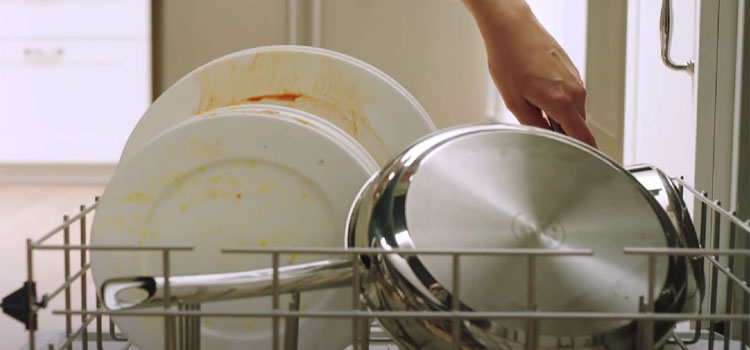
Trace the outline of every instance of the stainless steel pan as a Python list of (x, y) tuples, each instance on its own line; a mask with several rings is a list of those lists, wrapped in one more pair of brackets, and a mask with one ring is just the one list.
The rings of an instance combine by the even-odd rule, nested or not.
[[(493, 124), (455, 128), (425, 137), (393, 159), (363, 187), (351, 210), (347, 232), (347, 246), (382, 248), (540, 248), (554, 250), (587, 248), (595, 250), (594, 257), (537, 257), (538, 290), (537, 309), (548, 311), (636, 312), (639, 297), (646, 294), (646, 259), (623, 254), (623, 246), (682, 247), (685, 241), (657, 201), (629, 172), (595, 150), (570, 138), (541, 129)], [(361, 257), (361, 266), (368, 278), (363, 279), (361, 295), (372, 310), (452, 310), (450, 259), (428, 256), (406, 256), (384, 253)], [(526, 310), (526, 260), (509, 257), (463, 257), (461, 265), (461, 310), (508, 311)], [(539, 349), (572, 348), (633, 349), (635, 325), (627, 320), (567, 322), (545, 321), (540, 325)], [(171, 295), (175, 300), (203, 302), (268, 294), (271, 287), (272, 269), (199, 276), (170, 277)], [(403, 349), (450, 349), (451, 320), (386, 318), (379, 320)], [(335, 287), (351, 281), (351, 261), (333, 260), (280, 268), (279, 285), (282, 292)], [(461, 348), (482, 349), (515, 349), (526, 343), (522, 324), (506, 320), (481, 321), (469, 320), (460, 323)], [(163, 277), (137, 277), (107, 281), (101, 291), (105, 306), (114, 309), (156, 305), (162, 298)], [(656, 312), (682, 312), (687, 297), (688, 263), (684, 257), (664, 257), (657, 259)], [(657, 325), (657, 339), (663, 340), (672, 325), (665, 322)]]

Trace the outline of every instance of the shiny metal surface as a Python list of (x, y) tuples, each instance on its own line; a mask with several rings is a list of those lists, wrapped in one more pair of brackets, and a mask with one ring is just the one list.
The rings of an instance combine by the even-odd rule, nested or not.
[[(625, 170), (583, 144), (550, 131), (515, 126), (483, 125), (446, 130), (421, 140), (395, 158), (363, 187), (351, 208), (347, 232), (348, 248), (421, 249), (534, 248), (561, 252), (594, 248), (594, 256), (464, 256), (457, 271), (451, 268), (458, 258), (376, 253), (362, 255), (362, 296), (371, 310), (404, 311), (540, 311), (639, 313), (639, 297), (647, 294), (646, 259), (624, 255), (623, 247), (680, 247), (684, 245), (664, 211), (647, 190)], [(628, 320), (546, 320), (529, 328), (538, 332), (537, 346), (527, 340), (525, 321), (494, 319), (456, 321), (437, 318), (386, 318), (379, 320), (403, 349), (450, 349), (455, 344), (469, 349), (568, 348), (633, 349), (636, 325)], [(273, 268), (225, 274), (170, 277), (170, 295), (185, 302), (267, 295), (273, 288)], [(352, 263), (350, 258), (279, 268), (277, 293), (332, 287), (352, 282)], [(685, 296), (687, 265), (685, 258), (660, 256), (656, 258), (655, 312), (682, 312)], [(103, 286), (104, 305), (126, 308), (160, 302), (163, 296), (164, 277), (112, 280)], [(663, 341), (672, 323), (657, 323), (656, 339)], [(453, 276), (460, 276), (461, 288), (453, 283)], [(526, 276), (538, 276), (532, 283)]]
[[(189, 303), (235, 299), (271, 295), (273, 279), (273, 268), (228, 273), (176, 276), (169, 277), (169, 298), (174, 301)], [(350, 284), (352, 276), (352, 259), (343, 259), (339, 260), (327, 260), (278, 268), (278, 289), (280, 293), (297, 292), (338, 287)], [(165, 290), (165, 277), (134, 277), (108, 280), (101, 288), (101, 294), (104, 305), (111, 310), (119, 310), (140, 307), (158, 306), (164, 302)]]
[(684, 64), (678, 64), (673, 62), (670, 55), (672, 28), (672, 0), (662, 0), (662, 4), (660, 20), (660, 31), (661, 53), (661, 57), (663, 62), (668, 68), (676, 70), (683, 70), (692, 75), (694, 71), (694, 60), (689, 60)]
[[(636, 164), (625, 167), (648, 191), (649, 190), (664, 210), (687, 248), (701, 248), (698, 235), (696, 231), (691, 217), (682, 195), (673, 182), (664, 172), (652, 165), (642, 164)], [(706, 292), (706, 286), (703, 257), (698, 256), (689, 258), (687, 298), (683, 312), (689, 313), (698, 311), (702, 300)]]
[[(593, 248), (595, 257), (551, 257), (538, 259), (538, 295), (533, 310), (558, 311), (638, 312), (638, 298), (646, 294), (646, 260), (623, 255), (624, 246), (682, 246), (668, 218), (655, 200), (628, 172), (590, 148), (576, 141), (545, 130), (501, 125), (485, 125), (458, 128), (440, 132), (417, 143), (389, 163), (358, 197), (350, 218), (348, 244), (355, 247), (402, 248), (543, 248), (561, 250), (572, 248)], [(377, 279), (363, 285), (363, 295), (373, 309), (451, 311), (453, 287), (449, 260), (430, 257), (404, 257), (393, 254), (365, 257), (362, 262)], [(460, 310), (485, 311), (526, 310), (526, 262), (504, 257), (466, 258), (461, 261), (461, 285), (471, 287), (460, 290)], [(540, 325), (539, 348), (587, 348), (633, 349), (634, 325), (628, 321), (546, 321)], [(451, 321), (389, 319), (380, 321), (404, 349), (448, 349), (451, 345)], [(461, 322), (461, 346), (473, 349), (506, 349), (522, 347), (526, 342), (522, 324), (498, 320)], [(660, 257), (656, 266), (658, 286), (655, 308), (657, 312), (682, 312), (686, 280), (686, 263), (683, 257)], [(669, 324), (657, 325), (656, 339), (663, 339), (668, 332)]]

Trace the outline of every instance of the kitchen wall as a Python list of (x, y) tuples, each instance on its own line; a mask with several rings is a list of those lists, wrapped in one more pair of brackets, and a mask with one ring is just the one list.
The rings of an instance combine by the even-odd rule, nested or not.
[[(487, 120), (488, 80), (483, 42), (471, 17), (460, 2), (448, 0), (400, 0), (366, 1), (331, 0), (320, 1), (236, 0), (203, 1), (197, 0), (181, 0), (159, 2), (157, 30), (159, 43), (156, 77), (161, 91), (193, 69), (213, 59), (231, 52), (258, 46), (296, 43), (310, 46), (315, 38), (317, 46), (345, 53), (370, 63), (393, 77), (415, 96), (439, 127)], [(295, 32), (294, 38), (290, 38), (290, 30)]]

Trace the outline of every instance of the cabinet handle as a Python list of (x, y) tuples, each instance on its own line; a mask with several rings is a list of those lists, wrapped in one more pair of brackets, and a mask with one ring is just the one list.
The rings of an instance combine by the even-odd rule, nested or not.
[(673, 62), (670, 56), (670, 52), (672, 29), (672, 0), (662, 0), (661, 14), (660, 19), (660, 30), (661, 52), (661, 57), (664, 64), (668, 67), (675, 70), (681, 70), (685, 71), (689, 74), (692, 75), (694, 71), (694, 60), (689, 60), (684, 64), (677, 64)]
[(63, 57), (65, 53), (64, 47), (59, 47), (53, 50), (49, 50), (47, 51), (43, 49), (39, 48), (32, 48), (28, 47), (23, 49), (24, 57), (31, 59), (59, 59)]

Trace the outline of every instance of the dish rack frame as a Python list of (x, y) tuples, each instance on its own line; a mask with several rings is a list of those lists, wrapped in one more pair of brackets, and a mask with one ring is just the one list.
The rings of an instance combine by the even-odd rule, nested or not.
[[(542, 311), (536, 308), (537, 275), (535, 260), (541, 256), (582, 256), (594, 254), (591, 250), (508, 249), (400, 250), (329, 248), (243, 248), (221, 249), (225, 254), (264, 254), (270, 256), (273, 273), (272, 311), (219, 313), (201, 311), (200, 304), (184, 304), (169, 300), (170, 286), (166, 278), (163, 310), (155, 311), (126, 310), (116, 311), (104, 309), (97, 295), (94, 308), (89, 308), (86, 277), (91, 267), (86, 253), (94, 250), (111, 251), (150, 251), (161, 253), (163, 276), (170, 276), (170, 255), (176, 251), (191, 251), (191, 246), (95, 246), (87, 243), (86, 218), (95, 211), (99, 200), (89, 206), (81, 205), (78, 214), (63, 217), (63, 223), (36, 240), (26, 239), (26, 260), (27, 278), (22, 287), (3, 299), (4, 312), (26, 325), (29, 349), (35, 349), (38, 312), (48, 306), (50, 300), (61, 295), (65, 296), (65, 308), (51, 313), (65, 318), (65, 342), (59, 347), (49, 344), (48, 349), (71, 349), (74, 342), (80, 339), (82, 349), (86, 350), (92, 336), (98, 350), (103, 349), (104, 333), (103, 315), (132, 317), (161, 316), (164, 323), (164, 349), (196, 350), (200, 348), (200, 323), (202, 317), (247, 317), (272, 319), (273, 350), (297, 350), (298, 318), (343, 318), (352, 320), (352, 350), (367, 350), (371, 342), (381, 342), (388, 337), (371, 333), (372, 321), (378, 318), (434, 318), (451, 319), (453, 323), (452, 349), (460, 349), (458, 337), (461, 320), (492, 319), (526, 320), (526, 349), (535, 349), (540, 322), (545, 320), (624, 319), (638, 321), (638, 349), (647, 349), (646, 344), (654, 344), (654, 324), (658, 321), (692, 321), (694, 328), (689, 334), (672, 332), (667, 343), (682, 349), (707, 339), (709, 350), (722, 343), (724, 349), (730, 349), (730, 341), (716, 331), (716, 325), (723, 321), (724, 334), (732, 335), (732, 327), (740, 327), (739, 339), (731, 342), (747, 350), (750, 343), (750, 220), (743, 221), (716, 201), (689, 185), (681, 178), (671, 178), (682, 196), (687, 189), (700, 204), (693, 218), (699, 235), (700, 248), (625, 247), (624, 254), (645, 256), (648, 260), (648, 289), (639, 299), (639, 311), (631, 313), (559, 312)], [(278, 285), (279, 255), (284, 254), (320, 254), (345, 255), (356, 261), (361, 256), (383, 253), (407, 255), (442, 255), (452, 257), (452, 280), (459, 281), (461, 256), (521, 256), (527, 259), (527, 311), (501, 312), (460, 311), (456, 302), (452, 311), (367, 311), (359, 297), (360, 271), (358, 264), (354, 264), (352, 290), (353, 300), (351, 309), (338, 311), (299, 311), (300, 294), (294, 292), (288, 309), (281, 309)], [(659, 255), (679, 255), (704, 260), (708, 292), (696, 314), (676, 314), (654, 313), (655, 261)], [(34, 253), (43, 250), (63, 251), (64, 259), (64, 282), (50, 293), (37, 294), (34, 272)], [(133, 343), (116, 332), (114, 323), (109, 320), (108, 339), (125, 342), (125, 349)], [(71, 308), (71, 285), (80, 283), (80, 309)], [(724, 276), (726, 297), (723, 310), (718, 306), (719, 276)], [(80, 253), (80, 267), (71, 274), (71, 255), (75, 252)], [(71, 243), (71, 232), (77, 225), (80, 239), (78, 244)], [(63, 244), (44, 244), (51, 238), (62, 234)], [(459, 300), (460, 283), (453, 283), (452, 294)], [(744, 247), (736, 247), (738, 235), (744, 235)], [(727, 246), (722, 248), (721, 235), (729, 233)], [(80, 318), (80, 325), (73, 330), (73, 317)], [(88, 326), (96, 321), (96, 332), (89, 333)], [(280, 324), (283, 320), (286, 331), (282, 339)], [(743, 277), (735, 273), (739, 266), (744, 270)]]

